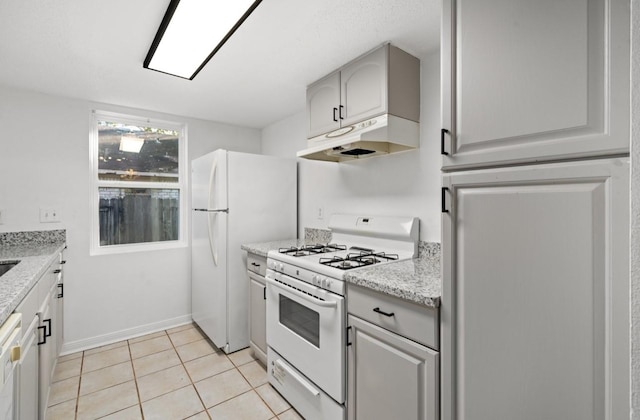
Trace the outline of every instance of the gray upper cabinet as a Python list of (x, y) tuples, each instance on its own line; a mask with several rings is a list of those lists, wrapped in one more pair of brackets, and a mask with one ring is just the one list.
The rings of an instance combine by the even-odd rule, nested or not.
[(387, 60), (388, 48), (381, 48), (347, 65), (341, 71), (341, 95), (339, 113), (342, 125), (349, 125), (363, 120), (369, 117), (386, 113), (387, 107)]
[(312, 138), (367, 119), (387, 113), (414, 121), (419, 122), (420, 104), (420, 64), (418, 59), (390, 44), (385, 45), (358, 58), (322, 79), (308, 86), (307, 93), (308, 138)]
[(442, 37), (443, 127), (443, 164), (445, 170), (629, 153), (629, 82), (630, 6), (628, 0), (535, 1), (519, 0), (444, 0)]
[(340, 102), (340, 72), (335, 72), (328, 76), (311, 85), (307, 89), (308, 138), (338, 129), (340, 125), (338, 113), (339, 109), (337, 108)]

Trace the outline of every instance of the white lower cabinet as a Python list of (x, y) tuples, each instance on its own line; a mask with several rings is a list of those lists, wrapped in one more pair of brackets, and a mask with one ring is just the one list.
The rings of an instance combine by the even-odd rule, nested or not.
[(17, 419), (38, 419), (39, 371), (38, 327), (39, 323), (39, 316), (34, 316), (32, 320), (24, 322), (27, 327), (26, 332), (23, 336), (21, 346), (21, 356), (18, 373), (18, 393), (19, 399), (16, 409)]
[(266, 365), (267, 361), (266, 322), (266, 284), (264, 276), (266, 272), (266, 258), (252, 253), (248, 253), (247, 260), (247, 270), (250, 286), (249, 325), (250, 347), (257, 358)]
[[(348, 353), (348, 382), (347, 411), (349, 420), (401, 419), (406, 420), (437, 420), (439, 415), (439, 352), (420, 343), (412, 336), (407, 337), (400, 335), (397, 331), (412, 331), (417, 326), (438, 332), (438, 320), (437, 309), (424, 307), (382, 295), (375, 297), (376, 293), (348, 285), (348, 317), (349, 341), (347, 345)], [(358, 306), (350, 306), (349, 300), (353, 297)], [(369, 316), (370, 311), (379, 321)], [(365, 308), (365, 302), (372, 308)], [(371, 320), (365, 321), (364, 316)]]
[(61, 261), (62, 253), (59, 261), (55, 260), (46, 271), (14, 311), (23, 315), (22, 339), (21, 344), (22, 349), (17, 382), (19, 391), (18, 398), (16, 402), (18, 419), (44, 419), (47, 405), (50, 387), (57, 360), (63, 342), (63, 322), (62, 289), (59, 285), (63, 282)]

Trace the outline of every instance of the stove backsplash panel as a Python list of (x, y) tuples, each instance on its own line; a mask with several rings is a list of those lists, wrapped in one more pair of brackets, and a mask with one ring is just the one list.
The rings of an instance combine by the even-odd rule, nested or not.
[(326, 229), (309, 228), (305, 227), (305, 235), (304, 239), (307, 244), (328, 244), (331, 240), (332, 235), (330, 230)]

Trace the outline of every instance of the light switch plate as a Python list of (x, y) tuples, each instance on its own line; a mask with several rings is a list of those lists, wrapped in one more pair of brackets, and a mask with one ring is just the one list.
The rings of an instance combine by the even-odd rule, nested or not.
[(324, 217), (324, 210), (323, 206), (318, 206), (317, 209), (317, 219), (322, 220)]

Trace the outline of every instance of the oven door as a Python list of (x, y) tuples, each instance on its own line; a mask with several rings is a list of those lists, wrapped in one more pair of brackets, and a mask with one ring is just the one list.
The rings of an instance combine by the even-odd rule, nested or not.
[(267, 270), (266, 280), (267, 286), (267, 345), (279, 353), (282, 357), (339, 403), (345, 403), (345, 310), (343, 297), (274, 271)]

